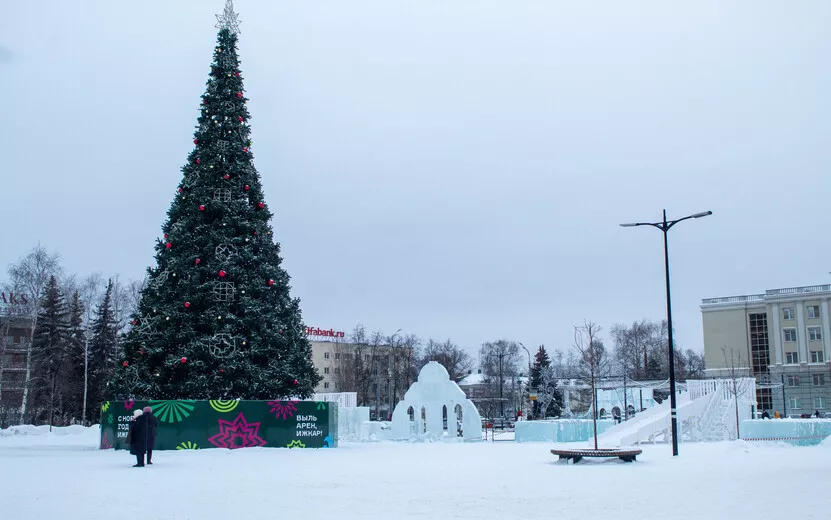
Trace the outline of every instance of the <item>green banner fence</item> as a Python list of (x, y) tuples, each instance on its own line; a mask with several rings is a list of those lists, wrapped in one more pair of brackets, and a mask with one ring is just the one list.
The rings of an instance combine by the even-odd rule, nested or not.
[(188, 449), (264, 447), (305, 448), (332, 448), (337, 446), (337, 403), (306, 401), (166, 400), (134, 401), (107, 401), (102, 407), (100, 449), (130, 449), (126, 442), (133, 411), (149, 405), (159, 422), (154, 450), (183, 450)]

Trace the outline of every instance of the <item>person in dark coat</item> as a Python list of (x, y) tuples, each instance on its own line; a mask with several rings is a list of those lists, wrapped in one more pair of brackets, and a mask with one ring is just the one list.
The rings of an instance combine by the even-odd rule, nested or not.
[(130, 424), (129, 436), (130, 444), (130, 453), (136, 456), (138, 463), (132, 467), (145, 467), (144, 458), (147, 447), (147, 422), (141, 410), (134, 411), (134, 417)]
[(146, 419), (146, 435), (147, 439), (146, 450), (146, 462), (148, 465), (152, 465), (151, 459), (155, 443), (157, 427), (158, 427), (158, 420), (152, 413), (152, 408), (149, 406), (144, 407), (142, 416)]

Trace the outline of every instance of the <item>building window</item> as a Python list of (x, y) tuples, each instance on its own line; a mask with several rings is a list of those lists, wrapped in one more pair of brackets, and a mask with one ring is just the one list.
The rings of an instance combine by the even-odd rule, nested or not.
[(786, 364), (798, 364), (798, 353), (796, 352), (787, 352), (786, 355)]
[(818, 305), (811, 305), (807, 306), (807, 314), (809, 319), (819, 319), (820, 317), (820, 310)]
[(330, 358), (330, 354), (329, 352), (325, 352), (324, 355), (324, 359), (328, 359)]
[(329, 374), (330, 369), (328, 368), (330, 367), (325, 367), (324, 370), (324, 374)]
[(822, 336), (821, 327), (817, 326), (807, 327), (808, 337), (809, 335), (809, 341), (822, 341)]
[(750, 338), (750, 342), (752, 354), (752, 366), (753, 374), (760, 375), (767, 374), (768, 368), (770, 364), (770, 354), (766, 313), (753, 313), (748, 315)]
[(784, 330), (783, 328), (784, 337), (784, 341), (787, 342), (796, 342), (797, 340), (797, 332), (795, 328), (785, 328)]
[(791, 376), (787, 376), (787, 386), (792, 387), (799, 386), (799, 376), (793, 375), (789, 375)]
[(330, 385), (328, 382), (325, 382), (324, 385), (324, 389), (328, 389)]
[(825, 379), (824, 374), (813, 374), (812, 378), (813, 380), (813, 385), (816, 386), (824, 386), (825, 382)]
[(339, 367), (335, 367), (334, 372), (335, 374), (339, 374), (340, 373), (340, 369)]
[(794, 308), (792, 307), (787, 307), (783, 308), (783, 319), (786, 320), (793, 320), (794, 318)]
[(821, 351), (811, 351), (810, 356), (811, 354), (811, 363), (823, 363), (824, 361), (824, 353)]
[(335, 357), (336, 361), (338, 359), (340, 359), (340, 355), (339, 353), (335, 353)]
[(817, 396), (819, 397), (814, 397), (814, 405), (816, 409), (822, 409), (826, 408), (826, 399), (825, 397), (821, 397)]
[(366, 362), (370, 361), (370, 355), (365, 355), (364, 357)]
[(796, 410), (801, 409), (801, 405), (800, 398), (791, 398), (790, 401), (790, 408)]

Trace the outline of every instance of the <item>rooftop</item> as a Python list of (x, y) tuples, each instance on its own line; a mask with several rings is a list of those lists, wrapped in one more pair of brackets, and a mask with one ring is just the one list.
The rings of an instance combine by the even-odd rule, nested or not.
[(785, 288), (766, 290), (765, 293), (757, 294), (710, 298), (702, 299), (701, 306), (705, 307), (723, 305), (750, 304), (756, 304), (771, 300), (793, 298), (818, 293), (831, 293), (831, 284), (817, 285)]

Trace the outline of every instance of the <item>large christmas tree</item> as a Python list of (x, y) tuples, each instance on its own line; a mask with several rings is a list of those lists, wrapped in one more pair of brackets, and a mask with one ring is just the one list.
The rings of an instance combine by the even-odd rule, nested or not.
[(218, 40), (193, 142), (195, 146), (182, 170), (184, 174), (163, 226), (163, 238), (156, 243), (156, 267), (148, 269), (148, 283), (141, 296), (138, 313), (132, 317), (132, 328), (123, 339), (123, 356), (111, 385), (113, 397), (144, 399), (214, 399), (227, 398), (262, 399), (310, 396), (320, 379), (312, 363), (310, 347), (301, 318), (299, 300), (290, 298), (288, 274), (281, 267), (280, 246), (274, 241), (269, 223), (272, 216), (264, 200), (259, 175), (253, 165), (248, 112), (236, 48), (239, 23), (229, 0), (222, 15), (218, 15)]

